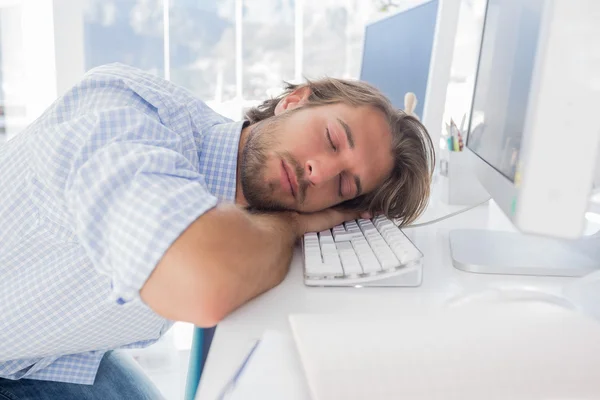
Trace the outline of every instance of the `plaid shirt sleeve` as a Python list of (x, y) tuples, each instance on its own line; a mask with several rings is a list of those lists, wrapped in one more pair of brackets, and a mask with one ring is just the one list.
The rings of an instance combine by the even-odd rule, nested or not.
[(72, 141), (67, 147), (76, 149), (68, 160), (65, 194), (66, 203), (73, 217), (75, 234), (97, 270), (111, 277), (114, 300), (121, 304), (139, 297), (140, 290), (167, 249), (186, 228), (202, 214), (216, 205), (217, 199), (208, 191), (204, 179), (192, 162), (192, 156), (186, 156), (186, 143), (182, 137), (161, 123), (157, 117), (133, 108), (124, 107), (83, 115), (70, 122), (68, 128), (74, 135), (62, 135)]
[(147, 72), (121, 64), (110, 64), (90, 70), (80, 82), (55, 101), (47, 110), (21, 133), (0, 147), (0, 318), (0, 377), (7, 379), (35, 379), (85, 384), (93, 384), (102, 355), (110, 349), (148, 346), (160, 338), (172, 324), (138, 300), (140, 290), (167, 249), (192, 222), (219, 202), (235, 202), (238, 147), (243, 121), (231, 121), (219, 115), (185, 89)]

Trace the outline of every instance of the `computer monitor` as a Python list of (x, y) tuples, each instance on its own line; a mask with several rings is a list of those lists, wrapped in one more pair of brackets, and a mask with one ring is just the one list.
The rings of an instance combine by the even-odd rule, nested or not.
[(375, 21), (366, 26), (360, 78), (374, 85), (390, 98), (395, 107), (404, 109), (404, 95), (408, 92), (414, 92), (417, 98), (417, 105), (415, 112), (427, 129), (435, 146), (436, 157), (440, 151), (437, 145), (440, 141), (446, 91), (452, 57), (452, 50), (457, 24), (458, 12), (461, 0), (428, 1), (418, 0), (403, 0), (397, 4), (403, 8), (394, 14)]
[(589, 209), (600, 150), (600, 120), (597, 115), (600, 102), (600, 51), (596, 43), (600, 33), (600, 3), (596, 0), (581, 0), (574, 2), (539, 0), (487, 0), (471, 107), (465, 151), (479, 180), (521, 234), (457, 231), (451, 233), (451, 247), (455, 266), (469, 271), (543, 275), (582, 275), (600, 267), (600, 237), (582, 237), (585, 225), (585, 213)]
[(458, 23), (458, 13), (462, 0), (427, 1), (419, 0), (404, 0), (397, 4), (402, 8), (394, 14), (375, 21), (366, 25), (360, 78), (378, 88), (390, 98), (395, 107), (404, 109), (404, 95), (408, 92), (413, 92), (417, 98), (417, 105), (415, 112), (427, 129), (433, 143), (436, 156), (439, 160), (439, 149), (437, 145), (440, 141), (443, 116), (455, 35)]
[(414, 92), (418, 100), (414, 113), (422, 119), (435, 31), (438, 6), (438, 0), (433, 0), (399, 12), (368, 24), (365, 29), (360, 79), (373, 85), (383, 92), (391, 101), (396, 108), (404, 108), (404, 95), (408, 92)]

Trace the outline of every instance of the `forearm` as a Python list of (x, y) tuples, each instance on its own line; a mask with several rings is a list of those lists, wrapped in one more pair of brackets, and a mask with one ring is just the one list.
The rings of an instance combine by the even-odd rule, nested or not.
[(279, 284), (287, 274), (296, 237), (296, 229), (292, 227), (293, 221), (291, 217), (284, 214), (250, 214), (240, 210), (229, 209), (223, 213), (218, 223), (227, 223), (231, 232), (226, 233), (217, 229), (210, 230), (220, 232), (218, 236), (206, 237), (205, 247), (211, 250), (212, 261), (202, 272), (206, 279), (201, 279), (204, 291), (213, 293), (205, 300), (214, 304), (208, 304), (210, 309), (217, 310), (217, 317), (223, 317), (249, 300)]
[(213, 325), (232, 311), (247, 301), (278, 284), (285, 276), (289, 267), (293, 246), (299, 232), (292, 214), (250, 214), (234, 206), (218, 206), (198, 219), (179, 237), (166, 253), (141, 291), (142, 298), (155, 312), (169, 319), (189, 321), (199, 325)]

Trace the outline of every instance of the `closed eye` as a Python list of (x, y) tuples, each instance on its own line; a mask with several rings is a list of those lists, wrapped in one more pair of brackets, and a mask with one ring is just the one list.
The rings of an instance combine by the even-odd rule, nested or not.
[(337, 150), (337, 149), (333, 142), (331, 138), (330, 133), (328, 128), (326, 128), (326, 135), (329, 142), (334, 152), (338, 151)]

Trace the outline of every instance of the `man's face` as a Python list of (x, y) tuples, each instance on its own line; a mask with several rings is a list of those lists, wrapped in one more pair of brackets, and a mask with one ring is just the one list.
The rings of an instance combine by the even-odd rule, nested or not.
[(325, 209), (373, 190), (385, 180), (392, 170), (393, 162), (391, 151), (391, 133), (383, 113), (372, 107), (353, 107), (342, 103), (313, 107), (302, 107), (302, 102), (283, 105), (275, 116), (263, 121), (252, 128), (242, 151), (241, 174), (243, 193), (247, 202), (255, 208), (277, 210), (294, 210), (304, 212), (312, 212)]

